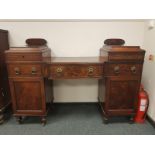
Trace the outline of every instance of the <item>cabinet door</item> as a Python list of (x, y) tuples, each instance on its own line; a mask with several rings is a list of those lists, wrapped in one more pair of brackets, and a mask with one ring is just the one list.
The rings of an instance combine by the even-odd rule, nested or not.
[(137, 103), (138, 93), (140, 85), (140, 78), (138, 77), (110, 77), (106, 79), (106, 89), (106, 108), (108, 111), (108, 113), (122, 115), (120, 114), (126, 115), (127, 113), (127, 115), (133, 112), (137, 109)]
[(44, 83), (44, 79), (42, 78), (16, 78), (14, 79), (10, 79), (10, 85), (12, 98), (13, 102), (13, 106), (14, 114), (17, 115), (21, 115), (19, 114), (26, 115), (45, 115), (46, 111), (45, 96)]

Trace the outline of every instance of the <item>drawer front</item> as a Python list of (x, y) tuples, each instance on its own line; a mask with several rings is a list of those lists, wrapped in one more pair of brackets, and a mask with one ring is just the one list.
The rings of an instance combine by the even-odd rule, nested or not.
[(120, 64), (118, 63), (114, 64), (110, 63), (112, 64), (108, 63), (110, 64), (106, 63), (104, 68), (105, 76), (123, 76), (121, 75), (126, 76), (134, 76), (141, 75), (142, 71), (142, 64)]
[(9, 64), (7, 65), (8, 73), (10, 77), (19, 77), (24, 76), (35, 77), (33, 76), (38, 77), (42, 75), (42, 65), (40, 64), (18, 64), (14, 63), (16, 64)]
[(6, 61), (41, 61), (42, 59), (41, 53), (11, 53), (13, 54), (9, 53), (7, 54), (6, 55)]
[(95, 64), (91, 65), (71, 65), (67, 64), (69, 65), (53, 65), (49, 67), (49, 74), (48, 72), (49, 76), (48, 77), (52, 79), (68, 79), (85, 78), (102, 78), (103, 74), (103, 66), (101, 65), (93, 65)]
[(144, 54), (146, 53), (140, 52), (131, 52), (133, 53), (129, 52), (124, 52), (126, 53), (120, 52), (122, 53), (117, 52), (115, 53), (109, 53), (108, 59), (110, 60), (108, 61), (142, 61), (143, 63), (144, 58)]

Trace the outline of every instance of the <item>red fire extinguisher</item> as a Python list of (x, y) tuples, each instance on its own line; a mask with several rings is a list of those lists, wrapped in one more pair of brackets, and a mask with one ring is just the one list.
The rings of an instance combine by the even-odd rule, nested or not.
[(147, 111), (149, 104), (149, 98), (147, 93), (144, 89), (142, 85), (141, 84), (139, 93), (138, 98), (138, 107), (136, 115), (134, 119), (135, 122), (138, 123), (144, 123), (145, 121)]

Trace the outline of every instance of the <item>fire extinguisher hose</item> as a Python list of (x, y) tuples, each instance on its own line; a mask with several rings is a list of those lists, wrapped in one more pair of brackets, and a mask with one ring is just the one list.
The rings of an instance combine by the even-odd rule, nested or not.
[(144, 91), (147, 96), (148, 103), (146, 108), (146, 112), (143, 117), (143, 119), (146, 118), (147, 112), (149, 105), (149, 98), (148, 94), (144, 89)]

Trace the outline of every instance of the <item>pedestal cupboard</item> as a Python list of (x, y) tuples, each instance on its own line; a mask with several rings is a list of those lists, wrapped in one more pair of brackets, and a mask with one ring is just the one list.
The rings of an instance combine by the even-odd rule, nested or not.
[[(47, 47), (38, 47), (34, 48), (28, 47), (23, 48), (25, 47), (19, 48), (12, 48), (8, 51), (6, 51), (6, 55), (7, 67), (9, 76), (9, 80), (10, 86), (13, 105), (13, 113), (19, 123), (21, 123), (24, 116), (40, 116), (41, 118), (41, 122), (42, 122), (44, 126), (46, 122), (46, 118), (48, 110), (47, 102), (52, 102), (53, 98), (52, 83), (52, 81), (46, 81), (48, 80), (44, 78), (44, 68), (45, 66), (42, 60), (44, 55), (49, 52), (49, 48)], [(46, 93), (47, 88), (45, 87), (48, 87), (50, 92), (51, 92), (50, 99), (47, 101), (47, 91)]]
[[(100, 51), (100, 56), (103, 57), (107, 55), (108, 59), (104, 64), (104, 76), (105, 78), (99, 82), (99, 99), (104, 117), (105, 124), (106, 123), (107, 123), (109, 118), (111, 117), (118, 116), (129, 116), (132, 122), (134, 117), (137, 110), (138, 96), (138, 94), (141, 82), (142, 71), (145, 52), (144, 50), (140, 49), (140, 47), (136, 46), (109, 46), (105, 45)], [(105, 87), (105, 92), (104, 94), (101, 87)]]

